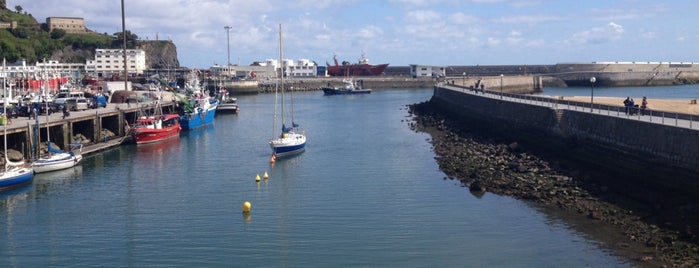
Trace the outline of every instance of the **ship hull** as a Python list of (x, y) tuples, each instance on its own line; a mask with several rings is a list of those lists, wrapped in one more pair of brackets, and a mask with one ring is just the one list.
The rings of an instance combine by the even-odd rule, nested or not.
[(328, 66), (327, 68), (328, 75), (333, 76), (377, 76), (382, 74), (389, 64), (369, 65), (371, 64), (354, 64), (352, 65), (344, 65)]

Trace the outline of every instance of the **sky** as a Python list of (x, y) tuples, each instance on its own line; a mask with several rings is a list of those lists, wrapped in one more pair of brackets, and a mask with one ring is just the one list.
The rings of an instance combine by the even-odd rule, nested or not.
[[(230, 52), (230, 64), (245, 65), (279, 57), (279, 24), (283, 25), (284, 59), (307, 59), (323, 65), (336, 55), (339, 61), (357, 62), (363, 54), (373, 64), (388, 63), (392, 66), (406, 66), (412, 64), (443, 66), (466, 65), (508, 65), (614, 61), (699, 62), (699, 20), (695, 12), (699, 9), (699, 0), (660, 1), (654, 0), (575, 0), (290, 0), (124, 0), (126, 29), (146, 40), (172, 40), (177, 47), (180, 66), (205, 69), (215, 65), (227, 65)], [(7, 0), (7, 6), (11, 11), (18, 5), (40, 22), (45, 22), (46, 17), (83, 17), (87, 28), (97, 32), (111, 34), (122, 31), (121, 0)]]

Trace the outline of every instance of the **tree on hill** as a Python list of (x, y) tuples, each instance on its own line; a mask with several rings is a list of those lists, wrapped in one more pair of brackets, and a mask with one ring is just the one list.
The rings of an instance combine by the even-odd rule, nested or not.
[[(133, 49), (137, 47), (138, 41), (138, 35), (134, 34), (127, 30), (126, 33), (126, 45), (127, 49)], [(123, 47), (124, 37), (123, 32), (119, 32), (112, 34), (115, 38), (112, 42), (112, 48), (119, 48)]]
[(55, 29), (50, 32), (51, 39), (59, 39), (64, 37), (66, 33), (66, 31), (62, 29)]
[(7, 9), (6, 6), (6, 0), (0, 0), (0, 9)]
[(15, 8), (15, 9), (17, 13), (21, 13), (23, 9), (20, 5), (16, 5)]

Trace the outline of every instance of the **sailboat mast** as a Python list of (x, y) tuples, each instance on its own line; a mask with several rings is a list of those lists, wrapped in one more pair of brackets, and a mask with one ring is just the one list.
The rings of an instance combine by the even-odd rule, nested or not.
[(280, 71), (281, 79), (280, 77), (281, 88), (280, 86), (281, 92), (281, 116), (282, 128), (286, 127), (285, 126), (285, 117), (284, 106), (285, 101), (284, 96), (284, 75), (285, 71), (284, 68), (285, 68), (283, 60), (283, 50), (282, 29), (282, 24), (279, 24), (279, 45)]
[[(6, 61), (4, 57), (3, 59), (3, 66), (2, 70), (3, 76), (3, 114), (8, 118), (4, 120), (9, 120), (9, 117), (7, 117), (6, 108), (8, 104), (7, 94), (6, 89)], [(9, 161), (9, 159), (7, 155), (7, 135), (6, 128), (7, 122), (3, 122), (3, 135), (4, 141), (3, 143), (4, 147), (4, 151), (3, 152), (5, 160), (4, 165), (4, 171), (7, 171), (7, 165)]]
[[(47, 143), (47, 155), (51, 155), (50, 146), (50, 136), (49, 115), (49, 110), (47, 97), (48, 91), (48, 82), (49, 84), (48, 74), (46, 70), (44, 72), (45, 77), (44, 84), (42, 92), (43, 91), (40, 97), (43, 101), (45, 105), (46, 113), (46, 121)], [(37, 111), (37, 117), (40, 112), (41, 105)]]

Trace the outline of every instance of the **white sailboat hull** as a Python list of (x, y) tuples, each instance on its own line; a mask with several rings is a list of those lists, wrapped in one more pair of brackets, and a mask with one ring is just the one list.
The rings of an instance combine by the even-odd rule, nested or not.
[(305, 135), (297, 133), (286, 133), (281, 137), (277, 138), (270, 141), (270, 146), (273, 150), (273, 154), (278, 157), (300, 153), (304, 151), (306, 143), (306, 139)]
[(73, 167), (77, 165), (82, 159), (82, 155), (78, 154), (73, 155), (69, 153), (62, 153), (58, 154), (54, 154), (48, 157), (39, 159), (32, 163), (31, 166), (35, 173), (42, 173), (65, 169)]

